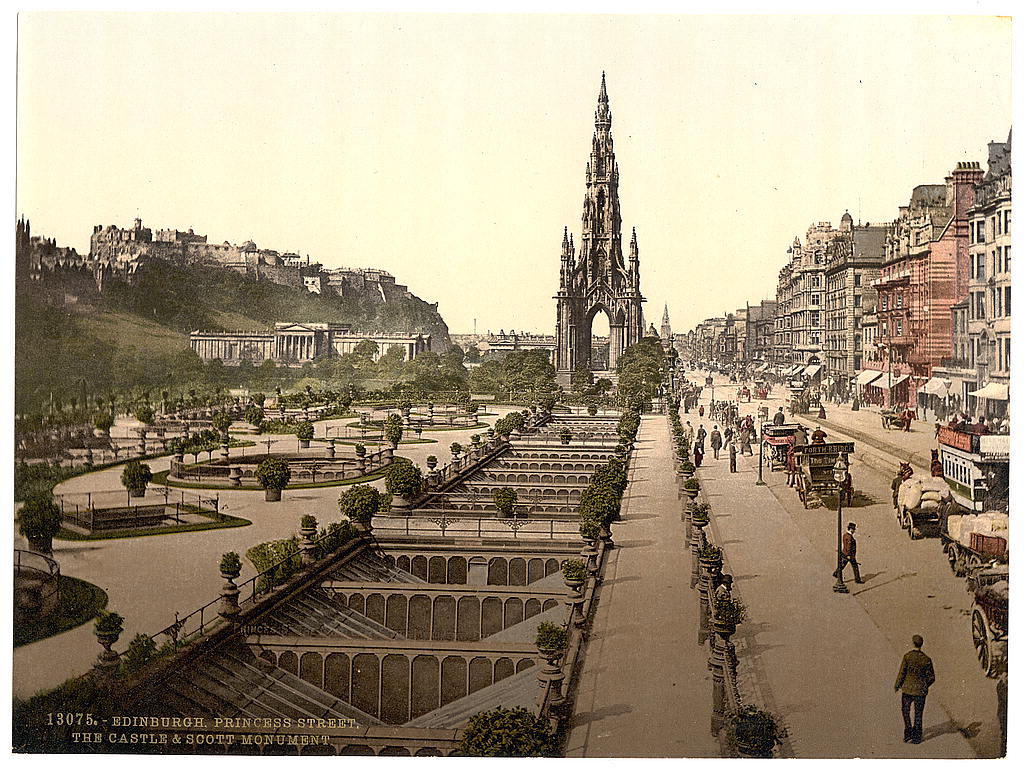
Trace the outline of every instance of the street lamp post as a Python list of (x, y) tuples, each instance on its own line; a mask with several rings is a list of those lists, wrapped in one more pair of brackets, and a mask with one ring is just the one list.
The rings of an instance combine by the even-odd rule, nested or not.
[(766, 483), (763, 478), (763, 466), (764, 440), (764, 429), (765, 425), (763, 422), (760, 427), (759, 446), (759, 459), (758, 478), (754, 485), (761, 486), (766, 486)]
[(842, 489), (848, 469), (848, 465), (843, 455), (839, 455), (833, 468), (833, 476), (838, 485), (837, 490), (837, 557), (836, 580), (832, 590), (836, 593), (848, 593), (849, 591), (843, 580), (842, 521), (842, 507), (843, 493)]

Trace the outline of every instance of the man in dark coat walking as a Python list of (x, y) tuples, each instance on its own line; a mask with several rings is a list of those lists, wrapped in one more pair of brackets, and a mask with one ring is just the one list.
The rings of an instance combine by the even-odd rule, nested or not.
[(847, 531), (842, 535), (842, 554), (838, 570), (833, 573), (833, 577), (840, 577), (847, 564), (851, 565), (854, 572), (855, 582), (859, 584), (864, 583), (860, 576), (859, 567), (856, 556), (857, 548), (857, 544), (855, 536), (856, 524), (850, 521)]
[[(895, 684), (895, 691), (902, 690), (901, 707), (904, 724), (904, 741), (919, 745), (922, 741), (923, 712), (928, 689), (935, 680), (935, 675), (932, 660), (922, 652), (923, 637), (915, 634), (912, 639), (915, 648), (905, 654)], [(911, 708), (913, 708), (913, 722), (911, 718)]]

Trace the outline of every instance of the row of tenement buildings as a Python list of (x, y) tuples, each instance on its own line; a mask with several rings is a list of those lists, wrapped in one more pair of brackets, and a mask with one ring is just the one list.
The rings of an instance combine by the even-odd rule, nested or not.
[(976, 162), (959, 162), (942, 184), (916, 186), (892, 223), (856, 225), (846, 212), (835, 229), (828, 221), (810, 225), (802, 242), (798, 236), (787, 249), (787, 259), (779, 274), (775, 298), (706, 320), (675, 340), (684, 357), (740, 370), (750, 376), (766, 370), (783, 379), (797, 378), (842, 395), (859, 394), (862, 399), (886, 405), (929, 406), (989, 415), (1006, 413), (1010, 372), (1011, 258), (1011, 137), (1005, 142), (990, 142), (987, 171)]

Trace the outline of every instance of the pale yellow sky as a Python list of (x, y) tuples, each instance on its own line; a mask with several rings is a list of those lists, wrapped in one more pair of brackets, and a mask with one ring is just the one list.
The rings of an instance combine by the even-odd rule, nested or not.
[(329, 266), (385, 267), (424, 299), (437, 302), (453, 333), (505, 329), (553, 332), (562, 227), (579, 235), (584, 178), (601, 70), (607, 72), (620, 181), (624, 239), (637, 227), (647, 319), (658, 324), (667, 301), (675, 330), (773, 294), (787, 245), (813, 221), (838, 221), (845, 208), (865, 222), (891, 220), (916, 184), (939, 183), (958, 160), (986, 161), (986, 142), (1005, 139), (1011, 122), (1010, 22), (994, 18), (872, 17), (140, 15), (23, 14), (19, 17), (18, 210), (31, 218), (34, 230), (85, 252), (93, 224), (128, 225), (137, 214), (151, 227), (193, 228), (211, 239), (301, 252)]

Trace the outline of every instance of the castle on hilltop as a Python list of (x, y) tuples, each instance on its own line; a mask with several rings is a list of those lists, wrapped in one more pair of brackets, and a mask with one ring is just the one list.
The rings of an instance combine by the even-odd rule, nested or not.
[(284, 252), (258, 247), (251, 239), (240, 245), (208, 242), (207, 236), (175, 229), (150, 229), (137, 217), (131, 228), (98, 225), (93, 228), (88, 256), (81, 256), (74, 248), (58, 247), (54, 240), (32, 235), (29, 221), (22, 217), (17, 224), (16, 257), (19, 270), (27, 278), (42, 281), (47, 274), (68, 273), (91, 274), (100, 292), (111, 279), (133, 284), (147, 261), (157, 259), (176, 265), (204, 264), (231, 269), (253, 280), (264, 279), (281, 285), (340, 296), (374, 294), (386, 302), (417, 298), (389, 272), (374, 268), (329, 268), (293, 252)]

